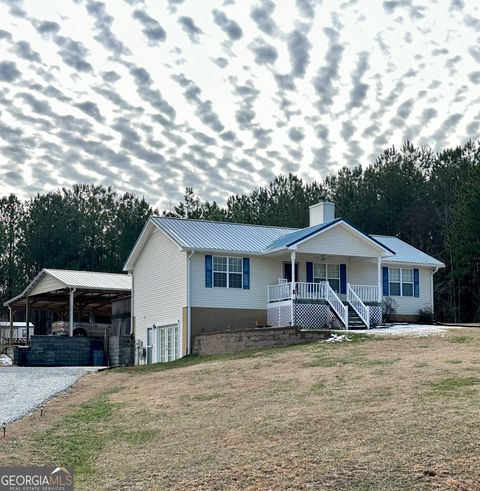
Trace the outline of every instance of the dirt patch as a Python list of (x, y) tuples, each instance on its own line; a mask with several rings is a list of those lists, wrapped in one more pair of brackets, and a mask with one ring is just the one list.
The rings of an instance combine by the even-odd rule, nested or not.
[[(356, 343), (325, 343), (278, 350), (267, 356), (260, 354), (243, 359), (220, 360), (166, 371), (103, 372), (86, 376), (68, 392), (48, 404), (43, 418), (35, 414), (13, 425), (0, 452), (1, 463), (52, 464), (51, 457), (68, 453), (69, 431), (74, 442), (86, 441), (83, 432), (94, 431), (99, 439), (99, 451), (85, 445), (87, 466), (78, 469), (79, 489), (146, 489), (209, 490), (323, 489), (327, 490), (442, 489), (474, 490), (480, 480), (480, 437), (478, 399), (480, 395), (480, 330), (462, 330), (469, 342), (452, 342), (459, 332), (421, 339), (407, 337), (370, 339)], [(94, 414), (91, 425), (85, 424), (82, 414)], [(103, 406), (97, 409), (91, 401), (102, 399)], [(88, 411), (77, 413), (86, 402)]]

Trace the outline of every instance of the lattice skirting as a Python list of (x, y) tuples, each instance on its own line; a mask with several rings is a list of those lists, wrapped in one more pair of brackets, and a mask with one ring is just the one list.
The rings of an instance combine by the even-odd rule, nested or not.
[[(339, 329), (344, 327), (336, 317), (335, 317), (330, 308), (327, 304), (313, 303), (294, 303), (294, 325), (304, 328), (330, 328)], [(291, 301), (269, 304), (267, 310), (267, 320), (269, 325), (273, 327), (283, 327), (291, 325)]]
[(269, 326), (276, 327), (285, 327), (291, 325), (291, 301), (285, 301), (283, 302), (278, 302), (268, 305), (267, 310), (267, 322)]
[(370, 319), (371, 327), (374, 327), (382, 324), (383, 321), (382, 316), (382, 309), (381, 305), (370, 305), (368, 306), (370, 313)]

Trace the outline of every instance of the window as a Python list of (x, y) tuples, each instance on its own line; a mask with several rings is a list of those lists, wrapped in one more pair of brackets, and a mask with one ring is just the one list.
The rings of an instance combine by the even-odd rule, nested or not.
[(413, 296), (413, 269), (389, 268), (389, 291), (391, 296)]
[(213, 256), (213, 287), (236, 288), (243, 288), (243, 275), (242, 258), (232, 257)]
[(328, 281), (331, 287), (334, 291), (338, 293), (340, 289), (340, 265), (338, 264), (314, 263), (313, 268), (313, 279), (314, 283), (318, 283), (324, 281)]

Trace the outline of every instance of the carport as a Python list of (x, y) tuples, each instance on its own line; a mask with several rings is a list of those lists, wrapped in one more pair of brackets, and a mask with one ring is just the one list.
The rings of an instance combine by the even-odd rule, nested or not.
[[(65, 319), (68, 314), (69, 326), (69, 335), (73, 337), (74, 311), (107, 315), (111, 315), (111, 303), (114, 298), (131, 296), (132, 280), (130, 275), (122, 274), (53, 269), (42, 269), (39, 273), (21, 294), (7, 301), (4, 305), (9, 308), (10, 334), (10, 344), (12, 344), (13, 336), (14, 317), (17, 312), (24, 311), (26, 324), (30, 321), (30, 312), (34, 310), (50, 310), (56, 312), (61, 319)], [(29, 341), (29, 334), (27, 329), (27, 345)]]

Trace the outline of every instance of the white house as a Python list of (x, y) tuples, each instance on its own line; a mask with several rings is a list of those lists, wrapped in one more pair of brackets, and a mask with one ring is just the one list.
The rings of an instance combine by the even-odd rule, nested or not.
[(433, 275), (444, 264), (395, 237), (368, 235), (341, 218), (335, 218), (335, 204), (325, 202), (310, 207), (310, 227), (299, 229), (160, 217), (150, 217), (123, 268), (133, 274), (132, 317), (136, 341), (146, 347), (147, 362), (172, 360), (190, 352), (193, 337), (203, 332), (238, 329), (269, 325), (275, 327), (294, 325), (309, 328), (331, 326), (345, 328), (361, 326), (372, 327), (382, 322), (381, 302), (384, 297), (393, 297), (397, 306), (396, 316), (404, 320), (415, 320), (421, 308), (433, 308)]

